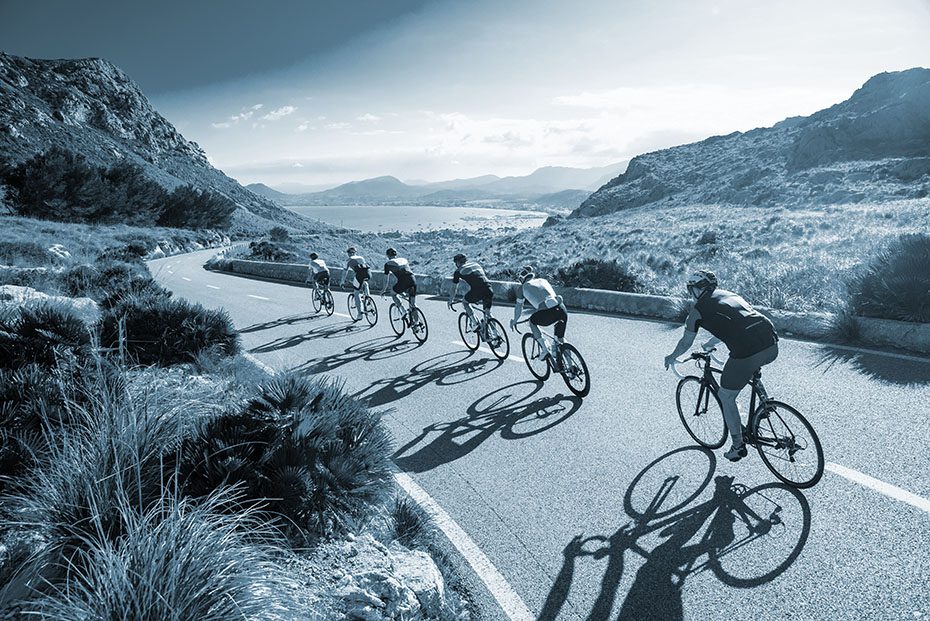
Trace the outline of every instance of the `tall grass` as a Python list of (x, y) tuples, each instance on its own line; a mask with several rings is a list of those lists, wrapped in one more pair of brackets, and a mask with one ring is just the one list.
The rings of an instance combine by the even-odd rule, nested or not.
[(850, 306), (853, 311), (864, 316), (923, 323), (930, 323), (930, 234), (913, 234), (901, 236), (876, 255), (865, 269), (850, 284)]

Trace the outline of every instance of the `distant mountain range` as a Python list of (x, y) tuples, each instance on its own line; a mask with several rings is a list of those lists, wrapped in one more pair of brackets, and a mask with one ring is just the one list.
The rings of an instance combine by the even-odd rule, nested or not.
[(0, 160), (13, 163), (23, 161), (54, 146), (62, 147), (84, 156), (93, 164), (107, 166), (127, 160), (142, 167), (148, 177), (169, 189), (185, 184), (214, 191), (230, 198), (239, 207), (233, 221), (240, 225), (266, 230), (270, 222), (306, 227), (308, 221), (245, 188), (210, 164), (204, 151), (195, 143), (187, 140), (155, 110), (136, 84), (116, 66), (103, 59), (39, 60), (18, 57), (0, 52)]
[(334, 188), (312, 193), (286, 194), (260, 183), (245, 186), (250, 190), (282, 205), (345, 204), (361, 204), (403, 202), (449, 203), (499, 199), (528, 201), (553, 207), (574, 208), (592, 192), (624, 170), (627, 162), (596, 168), (543, 167), (526, 176), (501, 177), (494, 175), (429, 183), (407, 184), (392, 176), (384, 176), (347, 183)]
[(787, 119), (771, 127), (735, 133), (637, 156), (622, 173), (589, 197), (572, 213), (572, 217), (595, 216), (660, 202), (665, 205), (725, 204), (762, 206), (880, 202), (926, 197), (930, 191), (930, 69), (915, 68), (904, 71), (878, 74), (869, 80), (847, 100), (812, 115)]

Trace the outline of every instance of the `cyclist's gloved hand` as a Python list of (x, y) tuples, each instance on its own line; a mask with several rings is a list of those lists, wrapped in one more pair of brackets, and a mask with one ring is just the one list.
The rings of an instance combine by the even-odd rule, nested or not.
[(664, 359), (664, 365), (666, 370), (668, 370), (672, 364), (673, 364), (677, 361), (675, 356), (673, 355), (667, 355)]

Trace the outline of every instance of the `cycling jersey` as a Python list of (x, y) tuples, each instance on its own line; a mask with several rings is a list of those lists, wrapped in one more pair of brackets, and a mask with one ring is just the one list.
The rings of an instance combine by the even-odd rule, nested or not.
[(316, 259), (310, 261), (309, 266), (314, 275), (322, 273), (328, 273), (328, 268), (325, 263), (322, 259)]
[(517, 297), (518, 302), (525, 299), (534, 309), (540, 310), (554, 307), (560, 305), (560, 301), (548, 281), (541, 278), (534, 278), (522, 284)]
[(747, 358), (775, 344), (778, 338), (773, 325), (769, 319), (754, 309), (741, 297), (734, 293), (719, 288), (699, 298), (686, 321), (687, 330), (695, 332), (702, 327), (724, 343), (730, 351), (731, 358)]
[(395, 257), (384, 264), (384, 274), (393, 274), (397, 281), (393, 287), (393, 291), (399, 294), (409, 290), (411, 295), (416, 295), (416, 281), (408, 261), (403, 258)]
[(366, 280), (370, 280), (370, 269), (364, 258), (358, 255), (352, 255), (348, 260), (346, 268), (353, 270), (355, 276), (355, 280), (360, 284)]
[(467, 261), (462, 266), (457, 268), (453, 274), (452, 278), (454, 284), (458, 284), (463, 279), (469, 286), (471, 290), (479, 290), (491, 287), (484, 271), (480, 265), (473, 261)]

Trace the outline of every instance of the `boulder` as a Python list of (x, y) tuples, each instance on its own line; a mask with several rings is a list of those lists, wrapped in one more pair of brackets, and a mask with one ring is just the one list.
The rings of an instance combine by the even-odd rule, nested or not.
[(0, 289), (0, 306), (13, 306), (17, 308), (30, 307), (45, 303), (53, 304), (57, 308), (65, 310), (89, 325), (96, 323), (100, 318), (100, 309), (94, 300), (85, 297), (75, 298), (47, 294), (28, 287), (13, 285), (2, 285)]

